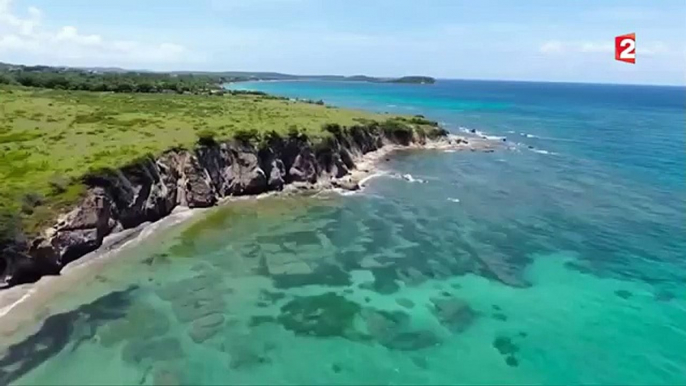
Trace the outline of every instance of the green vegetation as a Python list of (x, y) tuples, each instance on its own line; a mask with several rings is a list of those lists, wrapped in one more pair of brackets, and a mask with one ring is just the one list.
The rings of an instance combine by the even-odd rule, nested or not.
[(221, 91), (221, 84), (230, 81), (244, 80), (240, 78), (228, 78), (217, 76), (185, 74), (173, 74), (142, 72), (104, 73), (74, 69), (62, 69), (42, 66), (28, 67), (21, 67), (0, 69), (0, 84), (10, 84), (28, 87), (44, 88), (66, 90), (76, 90), (130, 93), (134, 92), (141, 93), (207, 93)]
[[(72, 206), (85, 191), (80, 179), (90, 171), (123, 166), (140, 157), (151, 154), (157, 155), (171, 148), (191, 148), (198, 142), (209, 143), (213, 141), (235, 137), (241, 140), (258, 142), (269, 135), (293, 136), (306, 135), (314, 141), (329, 136), (337, 128), (384, 120), (388, 116), (300, 102), (253, 93), (239, 93), (221, 96), (164, 94), (134, 94), (36, 89), (5, 85), (0, 87), (0, 200), (0, 225), (7, 227), (19, 219), (29, 234), (53, 223), (57, 212)], [(406, 124), (427, 125), (432, 123), (419, 117), (399, 117), (382, 124), (385, 131), (406, 135)]]
[(407, 77), (403, 77), (396, 79), (391, 80), (388, 82), (393, 83), (401, 83), (424, 84), (434, 84), (436, 80), (433, 78), (425, 76), (405, 76)]

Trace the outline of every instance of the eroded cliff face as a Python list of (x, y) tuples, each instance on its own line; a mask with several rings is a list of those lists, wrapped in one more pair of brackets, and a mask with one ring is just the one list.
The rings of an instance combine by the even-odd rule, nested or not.
[(331, 137), (313, 142), (302, 136), (281, 137), (273, 135), (260, 146), (238, 141), (222, 142), (207, 141), (192, 150), (170, 150), (157, 158), (149, 157), (137, 160), (120, 169), (99, 172), (83, 177), (88, 192), (77, 206), (59, 218), (54, 226), (44, 231), (42, 235), (28, 242), (24, 252), (15, 246), (11, 252), (2, 254), (3, 271), (2, 276), (9, 285), (34, 281), (42, 276), (58, 274), (65, 265), (100, 247), (105, 236), (115, 232), (158, 220), (170, 214), (176, 206), (197, 208), (214, 206), (222, 197), (260, 194), (265, 192), (282, 190), (285, 185), (295, 183), (309, 184), (332, 183), (354, 189), (356, 184), (336, 182), (355, 168), (355, 160), (364, 154), (388, 145), (410, 145), (445, 135), (444, 131), (437, 129), (430, 130), (428, 135), (422, 130), (389, 132), (376, 126), (356, 126), (345, 130), (334, 130)]

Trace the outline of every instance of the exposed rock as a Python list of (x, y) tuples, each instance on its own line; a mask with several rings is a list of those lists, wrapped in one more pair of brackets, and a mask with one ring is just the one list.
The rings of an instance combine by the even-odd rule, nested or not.
[(80, 204), (65, 216), (59, 219), (55, 227), (56, 231), (64, 231), (88, 229), (99, 229), (102, 234), (106, 233), (110, 225), (109, 221), (111, 217), (112, 201), (107, 195), (104, 189), (99, 186), (90, 190)]
[(317, 179), (317, 175), (316, 160), (311, 149), (305, 148), (297, 155), (291, 168), (289, 171), (290, 179), (294, 182), (303, 182), (314, 183)]
[(280, 159), (276, 159), (272, 161), (267, 181), (267, 185), (268, 189), (277, 191), (282, 190), (285, 183), (284, 178), (285, 174), (285, 167), (283, 163)]
[(356, 191), (360, 189), (359, 183), (349, 178), (344, 178), (342, 179), (333, 180), (332, 182), (333, 186), (337, 187), (338, 188), (350, 191)]
[(443, 298), (439, 299), (430, 299), (434, 305), (433, 312), (441, 323), (442, 324), (453, 332), (461, 332), (467, 329), (472, 324), (476, 317), (476, 314), (469, 305), (463, 300), (455, 298)]
[[(216, 204), (219, 198), (231, 195), (257, 194), (270, 190), (281, 190), (286, 183), (314, 184), (319, 180), (332, 180), (341, 188), (352, 190), (360, 188), (356, 183), (345, 177), (355, 166), (354, 158), (379, 148), (385, 144), (407, 144), (408, 138), (384, 132), (379, 125), (358, 125), (334, 132), (334, 137), (314, 144), (302, 135), (286, 138), (270, 136), (267, 145), (259, 149), (243, 142), (205, 143), (192, 150), (176, 149), (168, 151), (156, 159), (148, 156), (142, 157), (119, 169), (92, 172), (83, 179), (88, 189), (82, 200), (74, 209), (60, 217), (54, 226), (28, 243), (19, 238), (0, 241), (0, 278), (5, 278), (11, 284), (34, 281), (43, 275), (59, 273), (64, 265), (101, 246), (104, 237), (111, 233), (133, 228), (143, 223), (155, 221), (170, 214), (175, 206), (208, 207)], [(304, 274), (304, 264), (282, 272)], [(379, 285), (392, 293), (394, 287), (390, 282)], [(415, 135), (410, 139), (421, 143), (425, 139)]]

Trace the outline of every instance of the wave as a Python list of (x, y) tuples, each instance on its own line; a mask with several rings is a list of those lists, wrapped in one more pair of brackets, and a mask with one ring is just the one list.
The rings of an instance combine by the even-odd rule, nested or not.
[(406, 174), (392, 173), (389, 177), (396, 179), (401, 179), (411, 183), (427, 183), (428, 181), (418, 178), (416, 178), (410, 174)]
[(374, 178), (380, 177), (385, 175), (389, 173), (382, 171), (379, 172), (377, 172), (365, 177), (358, 182), (359, 186), (362, 187), (370, 180)]
[(543, 149), (529, 148), (531, 151), (539, 154), (550, 155), (557, 155), (557, 153), (548, 151)]
[(460, 203), (460, 199), (456, 198), (448, 198), (448, 202), (449, 201), (456, 203)]
[(462, 132), (468, 134), (470, 134), (478, 136), (483, 139), (498, 141), (502, 141), (507, 139), (505, 138), (507, 137), (499, 136), (488, 135), (480, 131), (475, 129), (471, 129), (464, 127), (460, 126), (458, 129)]

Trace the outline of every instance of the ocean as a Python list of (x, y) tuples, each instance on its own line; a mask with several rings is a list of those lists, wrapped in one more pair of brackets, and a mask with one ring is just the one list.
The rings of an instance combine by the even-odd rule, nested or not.
[[(686, 109), (686, 88), (678, 87), (440, 80), (435, 85), (413, 85), (308, 81), (241, 83), (229, 86), (296, 98), (323, 99), (328, 105), (400, 114), (423, 114), (456, 134), (486, 137), (503, 144), (496, 152), (406, 151), (394, 154), (358, 194), (344, 195), (329, 193), (298, 197), (275, 196), (241, 201), (195, 214), (191, 219), (156, 233), (125, 249), (93, 275), (86, 277), (35, 318), (38, 332), (0, 354), (0, 383), (27, 384), (407, 384), (686, 384)], [(192, 302), (208, 301), (218, 314), (197, 324)]]

